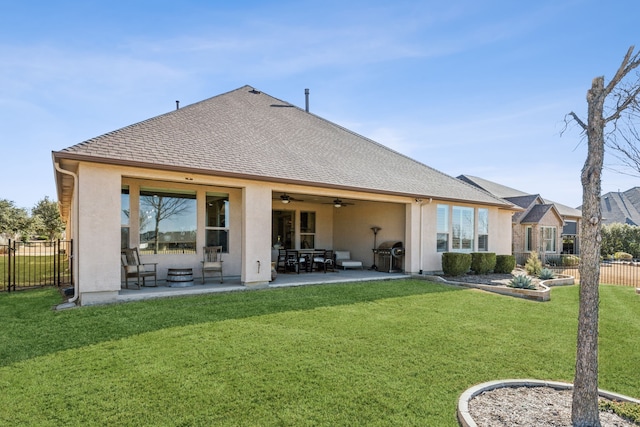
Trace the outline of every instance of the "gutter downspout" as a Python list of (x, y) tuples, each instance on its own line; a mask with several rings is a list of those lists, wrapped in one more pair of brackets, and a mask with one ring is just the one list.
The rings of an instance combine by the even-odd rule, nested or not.
[[(59, 164), (55, 160), (55, 158), (52, 154), (54, 167), (59, 173), (65, 174), (71, 176), (74, 182), (73, 203), (71, 215), (72, 215), (73, 233), (73, 243), (75, 247), (73, 249), (73, 257), (78, 257), (77, 245), (78, 233), (78, 223), (79, 219), (78, 215), (79, 211), (78, 204), (78, 179), (77, 174), (67, 170), (62, 169)], [(71, 303), (75, 303), (79, 297), (78, 286), (79, 281), (78, 277), (79, 273), (78, 263), (76, 262), (76, 267), (73, 269), (75, 277), (73, 277), (74, 287), (74, 296), (67, 302)], [(72, 263), (75, 262), (72, 258)]]

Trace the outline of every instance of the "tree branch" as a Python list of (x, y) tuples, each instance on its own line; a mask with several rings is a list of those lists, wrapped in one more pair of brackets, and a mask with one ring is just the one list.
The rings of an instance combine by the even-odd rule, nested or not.
[(572, 117), (584, 131), (587, 131), (588, 128), (586, 124), (572, 111), (567, 115)]

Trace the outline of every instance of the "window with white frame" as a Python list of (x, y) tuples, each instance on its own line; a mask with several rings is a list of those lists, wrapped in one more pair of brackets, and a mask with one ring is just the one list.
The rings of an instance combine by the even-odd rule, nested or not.
[(556, 227), (547, 227), (543, 226), (541, 229), (541, 235), (542, 251), (548, 253), (556, 253), (557, 237), (557, 231)]
[(437, 207), (437, 252), (445, 252), (449, 250), (449, 205), (442, 205), (438, 204)]
[(206, 246), (222, 246), (222, 252), (229, 253), (229, 195), (226, 193), (207, 193), (206, 198), (206, 215), (205, 232)]
[(479, 208), (477, 212), (478, 212), (478, 251), (489, 251), (488, 247), (489, 227), (488, 223), (489, 219), (488, 209), (484, 208)]
[(533, 230), (531, 226), (527, 226), (525, 229), (525, 251), (530, 252), (534, 250), (533, 247)]
[(453, 206), (452, 210), (451, 227), (452, 232), (451, 247), (451, 251), (471, 252), (474, 248), (474, 236), (475, 232), (474, 227), (475, 223), (474, 218), (474, 208), (469, 207)]

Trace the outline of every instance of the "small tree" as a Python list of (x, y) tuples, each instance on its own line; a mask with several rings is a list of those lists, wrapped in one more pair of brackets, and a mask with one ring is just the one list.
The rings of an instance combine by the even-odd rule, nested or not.
[(28, 237), (31, 232), (33, 222), (31, 220), (26, 209), (16, 207), (13, 201), (11, 201), (4, 199), (0, 199), (0, 233), (11, 239), (15, 239), (17, 236), (21, 236), (23, 240)]
[(34, 227), (37, 232), (46, 235), (49, 240), (53, 240), (56, 238), (61, 236), (62, 231), (64, 231), (64, 224), (61, 218), (57, 203), (50, 200), (46, 195), (42, 200), (38, 201), (32, 210), (32, 216), (34, 219)]
[[(636, 146), (640, 138), (633, 124), (639, 111), (638, 100), (640, 93), (640, 76), (636, 75), (636, 79), (630, 82), (627, 78), (640, 64), (640, 53), (634, 53), (635, 47), (631, 45), (611, 81), (605, 86), (604, 77), (596, 77), (587, 93), (588, 115), (586, 123), (573, 112), (569, 112), (567, 118), (576, 122), (586, 136), (588, 149), (587, 158), (581, 173), (581, 179), (583, 194), (581, 232), (580, 291), (576, 363), (572, 408), (572, 426), (600, 426), (598, 402), (598, 318), (601, 234), (601, 175), (603, 167), (605, 143), (622, 157), (633, 159), (634, 150), (624, 150)], [(605, 128), (609, 124), (609, 132), (605, 134)]]

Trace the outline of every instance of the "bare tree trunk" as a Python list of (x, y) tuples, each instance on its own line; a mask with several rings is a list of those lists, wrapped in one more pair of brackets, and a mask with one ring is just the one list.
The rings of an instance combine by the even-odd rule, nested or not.
[(598, 317), (601, 234), (601, 207), (600, 203), (601, 187), (601, 177), (604, 155), (604, 124), (603, 109), (606, 96), (603, 76), (593, 80), (592, 87), (587, 93), (588, 109), (588, 154), (581, 175), (583, 194), (581, 237), (580, 288), (580, 298), (577, 343), (577, 351), (572, 410), (572, 423), (574, 427), (599, 427), (598, 390)]

